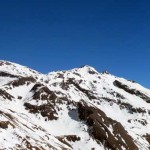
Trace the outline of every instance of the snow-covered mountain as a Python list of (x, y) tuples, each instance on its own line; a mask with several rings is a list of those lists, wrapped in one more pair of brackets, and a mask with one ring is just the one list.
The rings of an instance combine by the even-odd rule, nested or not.
[(90, 66), (86, 66), (66, 71), (62, 71), (52, 72), (46, 75), (17, 64), (5, 61), (0, 61), (0, 150), (70, 150), (103, 150), (107, 149), (114, 150), (146, 150), (150, 149), (150, 90), (143, 87), (136, 82), (117, 77), (112, 75), (107, 72), (100, 73)]

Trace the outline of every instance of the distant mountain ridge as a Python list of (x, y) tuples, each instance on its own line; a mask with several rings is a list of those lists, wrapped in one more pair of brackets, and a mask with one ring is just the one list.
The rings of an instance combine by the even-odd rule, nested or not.
[(114, 76), (107, 72), (100, 73), (90, 66), (85, 66), (66, 71), (55, 71), (47, 74), (43, 74), (24, 66), (14, 63), (6, 61), (0, 61), (0, 149), (3, 150), (66, 150), (125, 150), (150, 150), (150, 90), (145, 88), (138, 83)]

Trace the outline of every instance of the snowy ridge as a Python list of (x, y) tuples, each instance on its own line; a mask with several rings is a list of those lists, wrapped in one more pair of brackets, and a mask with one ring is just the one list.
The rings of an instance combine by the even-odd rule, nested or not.
[(85, 66), (66, 71), (62, 71), (52, 72), (47, 75), (42, 74), (29, 68), (13, 63), (5, 61), (0, 61), (0, 138), (0, 149), (25, 149), (48, 150), (52, 149), (65, 150), (103, 150), (105, 149), (120, 150), (126, 149), (131, 150), (148, 150), (150, 147), (150, 90), (143, 87), (137, 83), (121, 78), (112, 75), (107, 72), (99, 73), (93, 67)]

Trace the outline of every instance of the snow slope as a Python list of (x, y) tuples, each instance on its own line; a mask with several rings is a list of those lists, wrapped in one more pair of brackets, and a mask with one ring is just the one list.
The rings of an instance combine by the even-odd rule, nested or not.
[(45, 75), (26, 67), (13, 63), (5, 61), (0, 61), (0, 138), (0, 149), (28, 149), (45, 150), (56, 149), (61, 150), (65, 149), (70, 150), (98, 150), (111, 149), (118, 150), (123, 149), (136, 150), (148, 150), (150, 147), (150, 90), (143, 87), (137, 83), (121, 78), (112, 75), (107, 72), (99, 73), (93, 67), (87, 66), (66, 71), (62, 71), (50, 72), (49, 74)]

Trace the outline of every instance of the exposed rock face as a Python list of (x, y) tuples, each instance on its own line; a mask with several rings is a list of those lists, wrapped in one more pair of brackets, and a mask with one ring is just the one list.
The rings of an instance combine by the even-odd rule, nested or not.
[(7, 129), (9, 124), (10, 125), (13, 127), (15, 126), (13, 125), (8, 121), (1, 121), (0, 124), (0, 128)]
[(36, 80), (32, 77), (21, 77), (23, 78), (19, 78), (18, 80), (13, 81), (10, 83), (8, 84), (10, 84), (14, 87), (17, 87), (22, 85), (27, 84), (27, 85), (31, 83), (30, 82), (34, 83)]
[(0, 149), (13, 150), (19, 149), (28, 150), (52, 150), (50, 149), (59, 150), (125, 150), (146, 150), (150, 149), (150, 90), (143, 87), (134, 81), (116, 77), (107, 72), (100, 73), (90, 66), (85, 66), (67, 71), (52, 72), (47, 75), (42, 74), (29, 68), (13, 63), (4, 61), (0, 61)]
[(37, 100), (35, 99), (43, 100), (47, 100), (53, 102), (54, 104), (57, 97), (54, 92), (49, 90), (48, 87), (45, 86), (41, 84), (35, 84), (31, 91), (34, 91), (33, 99)]
[(134, 89), (131, 88), (124, 84), (123, 84), (120, 82), (116, 80), (114, 82), (115, 87), (116, 85), (117, 87), (122, 89), (131, 94), (133, 94), (137, 96), (138, 96), (144, 100), (148, 103), (150, 103), (150, 98), (143, 93), (138, 90)]
[[(99, 109), (93, 106), (89, 106), (84, 102), (79, 102), (78, 105), (79, 118), (82, 120), (86, 121), (89, 127), (89, 130), (92, 136), (96, 139), (103, 143), (104, 143), (104, 147), (115, 150), (118, 149), (131, 149), (137, 150), (138, 148), (135, 144), (133, 140), (129, 134), (128, 136), (128, 134), (120, 123), (116, 121), (111, 119), (112, 118), (107, 117), (105, 113)], [(110, 129), (109, 127), (111, 127), (111, 131)]]
[(6, 72), (2, 72), (1, 70), (0, 75), (1, 77), (5, 77), (18, 78), (20, 76), (13, 75)]
[(30, 113), (40, 113), (43, 117), (47, 117), (49, 121), (50, 120), (58, 120), (56, 119), (59, 118), (54, 115), (58, 113), (56, 111), (53, 106), (54, 105), (44, 104), (39, 106), (30, 104), (31, 103), (25, 103), (24, 106), (25, 106), (27, 110), (29, 110)]
[(56, 96), (54, 92), (49, 90), (48, 87), (47, 87), (43, 85), (38, 83), (39, 84), (35, 84), (31, 90), (31, 92), (34, 92), (33, 97), (32, 95), (33, 100), (40, 101), (44, 101), (45, 99), (46, 103), (39, 105), (40, 106), (30, 104), (29, 102), (24, 103), (25, 108), (31, 112), (29, 113), (40, 113), (43, 117), (47, 117), (49, 121), (50, 120), (57, 120), (58, 116), (57, 118), (57, 113), (55, 109), (55, 105), (57, 96)]
[(4, 99), (12, 100), (13, 97), (14, 99), (14, 97), (5, 91), (0, 89), (0, 96)]
[(67, 136), (63, 136), (57, 137), (58, 140), (67, 145), (71, 148), (73, 147), (68, 143), (71, 142), (77, 142), (81, 140), (81, 138), (79, 136), (75, 135), (65, 135)]

